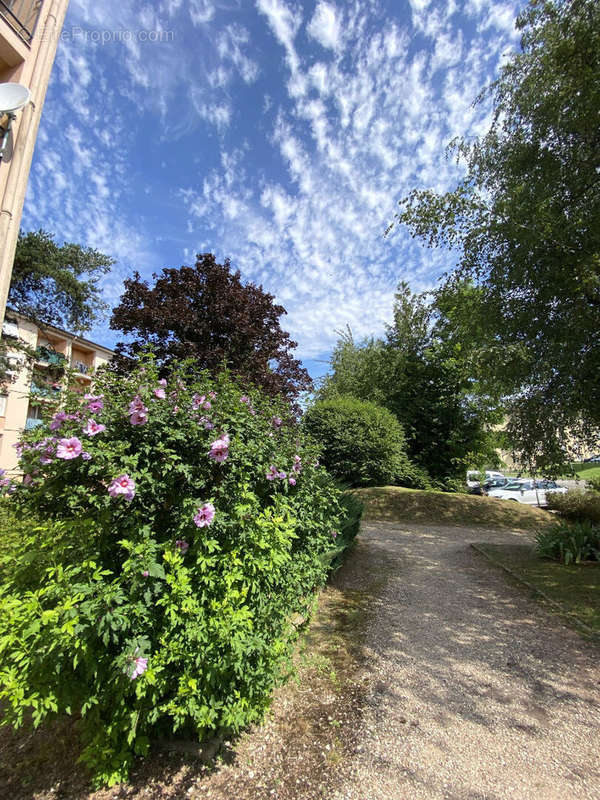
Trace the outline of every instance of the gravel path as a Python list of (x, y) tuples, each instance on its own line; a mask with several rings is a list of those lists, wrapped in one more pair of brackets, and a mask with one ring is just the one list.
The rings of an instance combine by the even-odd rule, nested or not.
[(390, 578), (379, 597), (368, 642), (368, 656), (375, 675), (363, 717), (363, 731), (349, 774), (331, 800), (416, 800), (436, 798), (451, 800), (574, 800), (600, 797), (600, 646), (587, 642), (546, 611), (467, 545), (475, 541), (523, 541), (523, 534), (452, 527), (381, 523), (364, 525), (361, 537)]

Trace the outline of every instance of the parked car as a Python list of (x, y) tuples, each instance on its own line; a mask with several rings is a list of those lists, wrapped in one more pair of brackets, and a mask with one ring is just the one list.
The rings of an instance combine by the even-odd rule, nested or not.
[[(468, 487), (471, 488), (476, 487), (480, 485), (479, 479), (481, 472), (474, 470), (469, 470), (467, 473), (467, 478), (466, 482)], [(485, 477), (484, 482), (486, 482), (498, 478), (504, 478), (503, 473), (497, 471), (487, 470), (484, 473)]]
[(489, 490), (488, 496), (505, 500), (510, 500), (530, 505), (543, 506), (547, 506), (547, 495), (553, 492), (566, 494), (567, 489), (559, 486), (554, 481), (546, 480), (521, 479), (508, 482), (505, 486)]
[(487, 495), (491, 489), (501, 488), (510, 482), (511, 482), (511, 479), (504, 477), (498, 477), (484, 481), (482, 485), (478, 484), (469, 489), (469, 494), (478, 495)]
[(596, 462), (600, 462), (600, 454), (596, 454), (598, 455), (593, 455), (585, 459), (583, 463)]

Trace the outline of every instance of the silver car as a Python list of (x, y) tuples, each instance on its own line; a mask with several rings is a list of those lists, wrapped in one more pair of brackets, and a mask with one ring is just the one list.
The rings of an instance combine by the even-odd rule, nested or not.
[(519, 479), (511, 482), (500, 488), (490, 490), (487, 496), (505, 500), (510, 500), (530, 505), (541, 506), (547, 506), (547, 494), (554, 492), (557, 493), (566, 493), (568, 489), (558, 486), (555, 481), (547, 480)]

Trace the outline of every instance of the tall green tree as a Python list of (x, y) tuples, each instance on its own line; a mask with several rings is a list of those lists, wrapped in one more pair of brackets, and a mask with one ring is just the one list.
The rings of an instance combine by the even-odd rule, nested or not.
[(317, 395), (322, 400), (348, 395), (380, 404), (393, 413), (405, 431), (408, 454), (417, 465), (426, 470), (433, 479), (443, 483), (451, 479), (464, 479), (464, 472), (470, 466), (494, 463), (497, 457), (494, 448), (495, 441), (489, 426), (499, 418), (494, 405), (488, 398), (479, 396), (458, 343), (447, 335), (446, 322), (427, 295), (413, 293), (406, 283), (401, 283), (396, 294), (393, 323), (388, 329), (385, 339), (371, 339), (356, 344), (348, 332), (341, 336), (331, 357), (331, 370), (324, 380)]
[(115, 262), (112, 258), (95, 249), (72, 243), (57, 244), (52, 234), (41, 230), (34, 232), (20, 233), (17, 245), (7, 305), (38, 323), (56, 326), (80, 333), (87, 331), (108, 307), (102, 300), (99, 282)]
[(441, 303), (454, 308), (453, 326), (458, 341), (475, 340), (478, 348), (473, 363), (480, 365), (479, 379), (487, 382), (489, 390), (503, 394), (508, 404), (511, 437), (523, 460), (548, 472), (569, 458), (568, 443), (576, 438), (597, 444), (600, 428), (600, 194), (600, 4), (595, 0), (558, 0), (554, 2), (531, 2), (516, 23), (521, 32), (521, 49), (503, 66), (498, 79), (478, 100), (492, 98), (494, 113), (489, 133), (474, 141), (456, 140), (451, 147), (466, 170), (454, 190), (443, 194), (417, 189), (402, 200), (397, 221), (430, 246), (450, 248), (458, 260), (441, 293)]

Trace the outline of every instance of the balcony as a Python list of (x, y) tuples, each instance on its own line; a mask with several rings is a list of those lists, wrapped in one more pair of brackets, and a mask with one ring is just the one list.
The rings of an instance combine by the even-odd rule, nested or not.
[(49, 385), (45, 382), (37, 383), (33, 379), (30, 386), (30, 392), (31, 396), (44, 400), (57, 399), (60, 394), (60, 385)]
[(0, 14), (24, 42), (30, 44), (33, 37), (43, 2), (43, 0), (0, 0)]
[(64, 366), (67, 360), (65, 355), (47, 346), (41, 345), (36, 348), (35, 353), (36, 362), (42, 365), (55, 366)]

